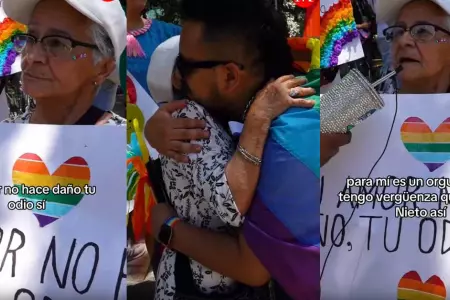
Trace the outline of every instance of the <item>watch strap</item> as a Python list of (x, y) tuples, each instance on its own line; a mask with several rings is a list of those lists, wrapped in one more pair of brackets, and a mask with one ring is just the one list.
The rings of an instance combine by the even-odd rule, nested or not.
[(172, 228), (174, 228), (174, 227), (177, 223), (181, 221), (181, 219), (179, 217), (173, 216), (169, 218), (163, 223), (166, 225)]

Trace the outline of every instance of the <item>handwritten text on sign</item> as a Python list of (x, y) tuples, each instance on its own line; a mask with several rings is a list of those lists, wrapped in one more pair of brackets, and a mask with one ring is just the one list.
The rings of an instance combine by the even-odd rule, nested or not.
[(121, 177), (110, 174), (126, 174), (125, 156), (120, 155), (126, 135), (126, 128), (113, 126), (89, 126), (88, 130), (83, 126), (53, 126), (26, 124), (0, 124), (0, 138), (9, 142), (1, 143), (0, 172), (0, 299), (23, 300), (55, 300), (62, 299), (85, 300), (97, 299), (126, 300), (126, 251), (124, 215), (126, 206), (126, 188)]
[(450, 103), (447, 95), (383, 95), (386, 106), (352, 129), (352, 141), (321, 169), (321, 290), (323, 298), (362, 299), (373, 297), (381, 299), (418, 299), (434, 285), (440, 299), (446, 299), (450, 289), (450, 218), (448, 210), (450, 187)]
[[(77, 293), (81, 295), (88, 293), (94, 281), (96, 275), (101, 252), (99, 247), (96, 243), (91, 242), (81, 245), (77, 245), (77, 240), (73, 238), (69, 253), (56, 254), (57, 243), (56, 236), (53, 236), (42, 262), (40, 281), (43, 285), (48, 284), (45, 282), (46, 272), (52, 273), (57, 284), (60, 289), (72, 288)], [(0, 253), (1, 262), (0, 265), (0, 272), (8, 272), (13, 279), (16, 275), (16, 266), (24, 255), (28, 255), (22, 251), (26, 243), (26, 235), (20, 230), (14, 227), (10, 232), (6, 232), (0, 227), (0, 246), (7, 244), (4, 253)], [(126, 275), (124, 269), (126, 262), (126, 249), (124, 249), (121, 266), (118, 272), (114, 295), (114, 300), (118, 299), (120, 287), (124, 278), (126, 281)], [(78, 269), (83, 261), (83, 257), (89, 257), (92, 262), (90, 266), (91, 270), (90, 275), (87, 282), (79, 276), (77, 281)], [(14, 300), (25, 299), (20, 297), (25, 294), (31, 297), (29, 298), (35, 300), (34, 293), (27, 288), (23, 287), (15, 292), (14, 296)], [(65, 260), (67, 264), (58, 266), (57, 261)], [(49, 296), (44, 296), (43, 300), (54, 300)], [(6, 270), (5, 265), (9, 261), (10, 268)]]

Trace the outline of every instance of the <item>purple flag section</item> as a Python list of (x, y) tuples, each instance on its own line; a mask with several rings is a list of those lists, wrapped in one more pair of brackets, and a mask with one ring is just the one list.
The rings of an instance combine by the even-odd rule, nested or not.
[[(244, 225), (244, 233), (247, 242), (255, 254), (270, 272), (271, 274), (284, 289), (286, 293), (296, 300), (316, 300), (320, 299), (320, 250), (319, 246), (300, 246), (296, 240), (283, 224), (267, 209), (258, 196), (254, 200), (250, 214)], [(261, 230), (260, 224), (270, 224), (270, 233), (277, 237), (275, 238)], [(268, 226), (263, 226), (263, 228), (268, 228)]]

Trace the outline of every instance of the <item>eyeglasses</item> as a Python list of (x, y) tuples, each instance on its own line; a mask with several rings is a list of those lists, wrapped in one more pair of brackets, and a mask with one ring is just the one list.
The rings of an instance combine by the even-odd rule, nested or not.
[(415, 24), (408, 29), (404, 26), (399, 25), (395, 25), (387, 28), (382, 31), (385, 37), (388, 42), (392, 42), (402, 36), (408, 31), (413, 39), (419, 42), (427, 42), (433, 40), (433, 39), (438, 31), (444, 32), (445, 34), (450, 35), (450, 31), (447, 30), (439, 26), (431, 24)]
[(47, 54), (53, 57), (57, 58), (61, 58), (68, 59), (72, 57), (71, 53), (73, 48), (79, 46), (94, 49), (98, 49), (97, 45), (77, 41), (68, 37), (61, 36), (57, 35), (51, 35), (45, 36), (39, 39), (32, 35), (28, 34), (17, 34), (12, 37), (13, 42), (15, 50), (19, 53), (25, 53), (28, 51), (38, 43), (41, 43), (43, 48)]
[(232, 63), (236, 65), (242, 70), (245, 68), (242, 64), (237, 63), (233, 61), (195, 61), (189, 60), (185, 58), (180, 54), (177, 58), (175, 64), (176, 69), (180, 72), (181, 77), (184, 78), (188, 76), (193, 71), (197, 69), (212, 69), (218, 66), (222, 65), (226, 65)]

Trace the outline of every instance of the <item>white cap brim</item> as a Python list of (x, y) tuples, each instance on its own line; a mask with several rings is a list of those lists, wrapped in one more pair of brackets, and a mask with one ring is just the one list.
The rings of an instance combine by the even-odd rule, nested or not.
[[(109, 79), (118, 84), (120, 83), (119, 72), (120, 57), (126, 46), (126, 16), (119, 1), (83, 0), (65, 0), (68, 4), (94, 22), (102, 26), (108, 34), (114, 46), (115, 54), (116, 68), (110, 76)], [(2, 0), (2, 6), (7, 16), (14, 20), (23, 24), (28, 25), (35, 7), (41, 0)]]
[(161, 44), (157, 47), (152, 56), (147, 75), (147, 84), (153, 99), (157, 104), (167, 103), (175, 99), (174, 98), (172, 84), (172, 75), (176, 59), (179, 54), (179, 46), (180, 36), (174, 36)]
[[(376, 10), (377, 22), (382, 23), (386, 23), (390, 25), (395, 23), (397, 17), (403, 7), (407, 4), (413, 0), (378, 0), (376, 3)], [(428, 0), (433, 2), (439, 6), (450, 15), (450, 0)]]

